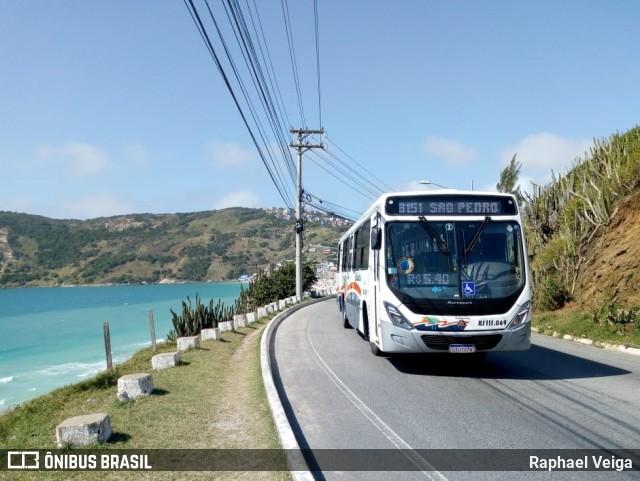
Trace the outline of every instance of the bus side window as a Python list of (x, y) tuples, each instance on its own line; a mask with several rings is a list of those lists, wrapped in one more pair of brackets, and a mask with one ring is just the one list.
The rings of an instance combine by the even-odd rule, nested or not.
[(358, 263), (359, 252), (359, 248), (358, 243), (359, 245), (361, 235), (361, 231), (359, 230), (354, 233), (353, 244), (353, 263), (352, 265), (354, 270), (358, 269), (359, 261)]
[(353, 234), (348, 240), (349, 244), (348, 266), (348, 269), (352, 271), (355, 269), (355, 263), (354, 259), (355, 255), (354, 251), (355, 247), (354, 245), (355, 241)]
[(364, 223), (362, 228), (359, 234), (359, 238), (360, 242), (359, 249), (360, 253), (359, 258), (359, 269), (367, 269), (369, 265), (369, 254), (370, 234), (371, 224), (369, 220)]
[(342, 243), (341, 248), (341, 271), (346, 273), (349, 269), (348, 263), (349, 249), (348, 242), (349, 244), (349, 239), (347, 239)]

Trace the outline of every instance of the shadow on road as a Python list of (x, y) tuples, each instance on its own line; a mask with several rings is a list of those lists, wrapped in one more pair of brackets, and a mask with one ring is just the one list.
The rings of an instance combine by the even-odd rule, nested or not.
[(483, 360), (471, 355), (428, 354), (404, 355), (395, 355), (387, 359), (398, 371), (407, 374), (429, 376), (442, 376), (497, 379), (515, 379), (538, 380), (573, 379), (627, 375), (630, 371), (532, 344), (530, 351), (523, 351), (496, 353), (489, 353)]

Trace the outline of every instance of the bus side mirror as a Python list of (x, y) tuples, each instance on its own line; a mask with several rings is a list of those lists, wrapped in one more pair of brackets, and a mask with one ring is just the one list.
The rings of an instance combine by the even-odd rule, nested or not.
[(371, 249), (374, 250), (378, 250), (381, 248), (382, 232), (381, 228), (379, 227), (373, 227), (371, 231)]

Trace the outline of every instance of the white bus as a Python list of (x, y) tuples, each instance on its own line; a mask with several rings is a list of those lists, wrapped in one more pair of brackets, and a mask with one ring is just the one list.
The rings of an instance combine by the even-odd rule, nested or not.
[(353, 327), (368, 341), (374, 354), (393, 353), (476, 353), (480, 355), (487, 352), (527, 350), (530, 346), (531, 291), (523, 227), (516, 200), (511, 194), (448, 190), (383, 194), (356, 223), (340, 239), (338, 252), (337, 299), (345, 328)]

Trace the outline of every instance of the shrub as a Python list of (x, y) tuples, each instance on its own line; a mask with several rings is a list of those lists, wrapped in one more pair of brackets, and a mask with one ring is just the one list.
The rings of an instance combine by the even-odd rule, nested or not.
[(541, 310), (556, 310), (562, 308), (567, 302), (571, 300), (571, 296), (569, 291), (566, 286), (551, 275), (539, 280), (539, 281), (535, 287), (534, 302), (537, 308)]
[[(274, 271), (268, 275), (263, 272), (259, 272), (258, 276), (249, 283), (249, 288), (241, 290), (239, 305), (242, 312), (249, 312), (254, 311), (257, 307), (266, 305), (278, 300), (296, 295), (296, 271), (295, 264), (291, 262), (286, 264), (279, 269)], [(303, 290), (308, 290), (317, 280), (315, 273), (315, 265), (306, 262), (303, 266), (303, 278), (302, 286)]]
[(167, 336), (169, 340), (174, 340), (178, 337), (193, 336), (198, 335), (202, 329), (217, 327), (220, 322), (224, 322), (232, 320), (237, 311), (238, 301), (234, 306), (226, 307), (219, 298), (215, 306), (212, 298), (207, 307), (201, 302), (200, 297), (196, 293), (196, 300), (195, 309), (192, 305), (191, 300), (187, 295), (187, 302), (182, 301), (182, 312), (180, 315), (171, 309), (172, 319), (174, 330), (170, 331)]
[(634, 305), (625, 305), (616, 301), (617, 290), (609, 302), (602, 307), (599, 312), (594, 313), (594, 321), (607, 327), (613, 332), (620, 334), (627, 334), (631, 332), (635, 329), (640, 329), (640, 306)]

